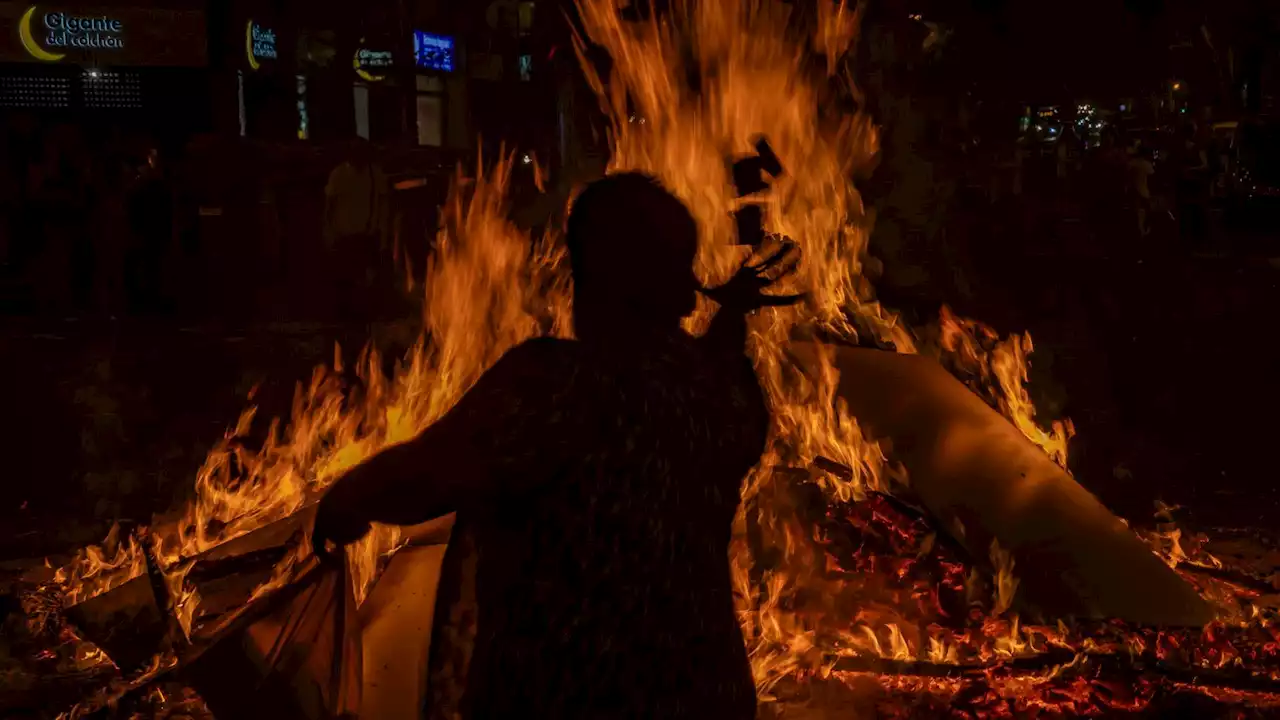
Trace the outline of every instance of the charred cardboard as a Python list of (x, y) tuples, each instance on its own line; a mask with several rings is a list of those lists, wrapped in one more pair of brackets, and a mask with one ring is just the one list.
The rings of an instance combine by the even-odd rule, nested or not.
[(260, 562), (250, 565), (247, 560), (238, 564), (235, 572), (220, 572), (230, 569), (226, 566), (220, 566), (218, 575), (197, 574), (194, 570), (187, 575), (187, 580), (195, 586), (200, 595), (197, 622), (203, 623), (243, 605), (252, 595), (253, 591), (273, 577), (278, 556), (273, 552), (269, 557), (253, 557)]
[(311, 567), (285, 588), (258, 600), (214, 633), (207, 646), (183, 672), (215, 716), (248, 720), (329, 720), (342, 717), (354, 717), (360, 701), (360, 631), (348, 575), (340, 569)]
[[(1048, 615), (1114, 619), (1145, 625), (1202, 627), (1214, 619), (1212, 607), (1160, 560), (1123, 523), (1005, 419), (930, 358), (867, 349), (834, 347), (834, 363), (841, 376), (837, 393), (870, 436), (891, 441), (891, 457), (905, 464), (912, 488), (928, 509), (975, 557), (986, 557), (992, 538), (1014, 555), (1016, 574), (1029, 602)], [(802, 341), (791, 348), (804, 367), (816, 368), (816, 347)]]
[(256, 588), (271, 577), (277, 564), (300, 539), (300, 535), (310, 524), (314, 509), (309, 508), (297, 514), (273, 523), (214, 547), (197, 557), (186, 578), (199, 591), (201, 598), (199, 620), (219, 615), (245, 603)]
[(361, 717), (390, 720), (420, 720), (427, 697), (428, 665), (432, 636), (433, 616), (446, 544), (404, 547), (393, 557), (359, 610), (363, 634), (363, 680), (361, 698)]
[(448, 542), (455, 522), (455, 514), (449, 514), (417, 525), (401, 527), (401, 538), (408, 546), (431, 546), (444, 544)]
[[(357, 614), (347, 619), (346, 641), (359, 640), (361, 658), (360, 716), (372, 718), (418, 718), (426, 688), (426, 660), (430, 645), (432, 616), (441, 562), (454, 520), (451, 515), (401, 530), (407, 545), (393, 556)], [(282, 597), (267, 603), (284, 604), (281, 608), (251, 619), (221, 636), (185, 672), (218, 717), (308, 719), (327, 717), (322, 681), (326, 668), (334, 669), (332, 648), (316, 647), (300, 667), (281, 672), (267, 667), (273, 639), (281, 636), (282, 619), (298, 612), (297, 601)], [(288, 518), (222, 545), (201, 557), (189, 575), (202, 593), (202, 610), (230, 611), (241, 607), (263, 574), (273, 572), (269, 561), (278, 543), (288, 543), (311, 524), (309, 514)], [(286, 592), (295, 592), (311, 580), (298, 580)], [(337, 620), (332, 614), (325, 622), (332, 624)]]
[(150, 576), (145, 572), (115, 588), (66, 608), (65, 616), (81, 633), (83, 637), (98, 647), (124, 672), (137, 669), (166, 647), (170, 623), (168, 614), (161, 608)]

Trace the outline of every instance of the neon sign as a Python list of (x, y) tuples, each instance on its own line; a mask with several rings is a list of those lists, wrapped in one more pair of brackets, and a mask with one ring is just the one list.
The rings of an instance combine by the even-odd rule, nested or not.
[(64, 58), (65, 54), (53, 51), (48, 48), (62, 48), (82, 50), (117, 50), (124, 49), (123, 24), (121, 20), (104, 15), (98, 16), (79, 16), (57, 11), (47, 12), (42, 16), (43, 42), (37, 40), (34, 25), (36, 6), (30, 6), (18, 22), (19, 38), (24, 49), (35, 59), (47, 62), (57, 62)]
[(49, 12), (44, 15), (43, 23), (48, 32), (44, 44), (49, 47), (60, 47), (102, 49), (120, 49), (124, 47), (122, 34), (123, 24), (120, 20), (105, 16), (76, 16), (61, 12)]
[(367, 81), (376, 82), (385, 79), (384, 71), (392, 67), (393, 63), (393, 55), (391, 51), (362, 48), (355, 53), (353, 60), (353, 67), (358, 76)]
[(414, 38), (414, 53), (416, 66), (423, 69), (447, 72), (452, 72), (454, 68), (454, 38), (447, 36), (437, 35), (421, 31), (415, 31)]
[(246, 28), (246, 54), (250, 68), (257, 71), (260, 67), (260, 60), (274, 60), (278, 58), (277, 45), (277, 37), (274, 30), (261, 26), (250, 19)]

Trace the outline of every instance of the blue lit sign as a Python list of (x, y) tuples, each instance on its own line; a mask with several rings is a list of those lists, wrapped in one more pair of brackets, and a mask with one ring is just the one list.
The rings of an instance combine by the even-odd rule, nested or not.
[(443, 36), (415, 30), (414, 35), (414, 51), (415, 63), (418, 68), (451, 73), (454, 69), (454, 38), (447, 36)]

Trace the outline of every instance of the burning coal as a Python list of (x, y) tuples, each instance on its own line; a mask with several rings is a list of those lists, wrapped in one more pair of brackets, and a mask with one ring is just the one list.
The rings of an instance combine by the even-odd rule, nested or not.
[[(795, 338), (817, 336), (937, 358), (1059, 466), (1067, 467), (1070, 422), (1039, 423), (1024, 384), (1032, 340), (1024, 335), (1002, 339), (985, 326), (944, 312), (936, 327), (912, 328), (878, 302), (863, 272), (872, 218), (852, 181), (873, 166), (878, 132), (868, 117), (833, 99), (857, 96), (845, 57), (856, 38), (857, 13), (844, 3), (823, 3), (810, 23), (797, 22), (781, 1), (679, 3), (668, 17), (624, 22), (612, 0), (580, 0), (583, 28), (615, 60), (609, 78), (582, 64), (612, 125), (610, 171), (641, 170), (659, 178), (691, 207), (703, 236), (697, 271), (710, 286), (724, 281), (743, 260), (730, 213), (738, 206), (725, 159), (750, 152), (755, 138), (767, 135), (787, 171), (759, 201), (768, 232), (794, 240), (804, 252), (790, 289), (809, 293), (800, 306), (763, 311), (752, 322), (750, 348), (775, 417), (769, 450), (745, 485), (731, 553), (740, 613), (762, 704), (779, 715), (824, 717), (822, 709), (906, 715), (908, 694), (936, 709), (993, 716), (1142, 710), (1164, 695), (1191, 692), (1236, 702), (1280, 704), (1280, 639), (1272, 597), (1167, 526), (1147, 535), (1152, 548), (1217, 607), (1220, 620), (1204, 629), (1178, 631), (1023, 617), (1018, 564), (997, 543), (975, 558), (911, 501), (910, 482), (890, 449), (871, 441), (837, 395), (839, 374), (830, 353), (819, 353), (817, 370), (803, 371), (787, 351)], [(263, 445), (247, 445), (252, 409), (223, 438), (198, 472), (193, 503), (154, 522), (148, 532), (87, 549), (59, 573), (49, 590), (70, 607), (151, 573), (160, 577), (187, 638), (201, 628), (202, 598), (190, 576), (195, 561), (229, 542), (303, 511), (342, 472), (390, 444), (406, 440), (436, 420), (510, 347), (537, 335), (568, 336), (571, 289), (558, 234), (531, 239), (506, 220), (510, 159), (456, 179), (425, 286), (424, 334), (387, 377), (374, 349), (358, 360), (359, 387), (344, 384), (340, 357), (299, 387), (288, 424), (275, 424)], [(402, 543), (400, 530), (384, 526), (349, 552), (359, 598), (368, 593), (384, 558)], [(284, 556), (253, 596), (289, 581), (301, 555)], [(79, 667), (102, 667), (107, 658), (72, 637)], [(694, 334), (704, 329), (715, 310), (708, 301), (687, 322)], [(157, 657), (127, 684), (176, 662), (173, 653)]]

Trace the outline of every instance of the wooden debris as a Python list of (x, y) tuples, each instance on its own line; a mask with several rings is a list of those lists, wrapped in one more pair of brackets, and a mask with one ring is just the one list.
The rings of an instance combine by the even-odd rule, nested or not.
[(244, 604), (257, 587), (272, 577), (276, 566), (297, 543), (305, 541), (301, 536), (311, 524), (312, 508), (263, 527), (215, 547), (196, 558), (186, 577), (196, 588), (201, 597), (197, 621), (207, 620)]
[(169, 628), (169, 615), (163, 611), (158, 601), (149, 575), (144, 573), (115, 588), (65, 609), (65, 616), (81, 633), (88, 640), (105, 652), (117, 667), (126, 672), (137, 669), (166, 647)]
[(200, 602), (196, 619), (199, 623), (245, 604), (256, 588), (271, 578), (277, 565), (289, 551), (288, 545), (256, 551), (245, 555), (217, 560), (197, 562), (187, 574), (186, 580), (194, 586), (200, 595)]
[(34, 674), (6, 672), (0, 685), (0, 718), (36, 718), (45, 717), (50, 708), (58, 708), (82, 692), (84, 688), (107, 684), (115, 675), (115, 670), (106, 664), (86, 670), (57, 674), (48, 673)]
[(211, 563), (252, 554), (285, 546), (309, 528), (312, 522), (315, 510), (314, 506), (310, 506), (292, 515), (215, 546), (194, 559), (199, 563)]
[[(108, 591), (66, 609), (66, 618), (91, 642), (101, 648), (122, 671), (128, 672), (139, 667), (170, 646), (176, 634), (166, 587), (144, 542), (148, 571)], [(288, 543), (310, 524), (311, 512), (304, 511), (217, 546), (198, 558), (187, 576), (202, 594), (202, 617), (222, 613), (244, 604), (253, 590), (271, 576), (275, 566), (288, 550)]]

